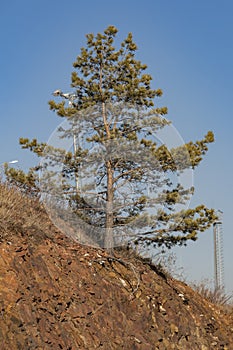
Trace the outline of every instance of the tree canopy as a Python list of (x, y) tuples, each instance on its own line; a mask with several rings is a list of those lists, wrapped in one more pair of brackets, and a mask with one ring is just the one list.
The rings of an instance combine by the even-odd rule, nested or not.
[[(43, 159), (39, 166), (30, 170), (29, 174), (6, 167), (6, 173), (10, 181), (20, 184), (25, 188), (41, 194), (56, 212), (57, 222), (66, 221), (82, 228), (82, 235), (76, 238), (88, 244), (88, 236), (94, 244), (109, 248), (121, 244), (144, 244), (169, 247), (186, 244), (188, 240), (196, 240), (198, 234), (210, 227), (216, 218), (214, 210), (201, 205), (191, 209), (186, 206), (194, 190), (193, 186), (186, 188), (180, 179), (184, 173), (197, 167), (208, 150), (208, 144), (214, 141), (214, 134), (209, 130), (203, 138), (204, 139), (170, 148), (166, 143), (159, 142), (158, 132), (170, 126), (171, 122), (166, 119), (167, 108), (156, 105), (155, 99), (162, 96), (162, 90), (151, 88), (152, 78), (146, 71), (148, 67), (136, 58), (137, 47), (131, 32), (120, 44), (118, 49), (114, 46), (118, 31), (116, 27), (110, 26), (102, 33), (86, 35), (86, 47), (81, 48), (81, 52), (73, 64), (74, 70), (71, 76), (71, 92), (65, 93), (58, 89), (53, 93), (60, 101), (49, 100), (50, 109), (62, 118), (63, 122), (57, 130), (61, 140), (69, 139), (69, 147), (60, 147), (63, 143), (40, 143), (35, 139), (19, 138), (22, 148), (30, 150)], [(37, 170), (41, 169), (43, 176), (38, 180)]]

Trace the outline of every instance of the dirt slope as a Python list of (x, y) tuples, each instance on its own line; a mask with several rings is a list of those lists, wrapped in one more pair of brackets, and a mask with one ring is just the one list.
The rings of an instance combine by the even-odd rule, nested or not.
[[(81, 349), (142, 349), (180, 349), (184, 350), (233, 349), (233, 325), (230, 319), (186, 285), (171, 278), (167, 278), (153, 266), (134, 256), (129, 257), (125, 252), (124, 257), (118, 251), (114, 258), (107, 255), (104, 251), (79, 245), (67, 238), (54, 227), (46, 223), (45, 213), (31, 206), (21, 212), (16, 222), (6, 221), (5, 211), (0, 210), (0, 228), (1, 232), (0, 255), (0, 350), (56, 349)], [(33, 219), (33, 210), (35, 219), (28, 221), (29, 213)]]

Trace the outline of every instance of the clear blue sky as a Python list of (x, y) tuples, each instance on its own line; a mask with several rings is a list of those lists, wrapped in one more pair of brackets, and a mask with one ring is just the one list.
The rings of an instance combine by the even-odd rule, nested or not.
[[(51, 0), (12, 0), (1, 2), (0, 23), (0, 41), (1, 45), (0, 64), (1, 75), (0, 84), (1, 135), (0, 142), (0, 163), (17, 158), (22, 169), (35, 164), (35, 159), (26, 151), (21, 150), (18, 144), (18, 137), (36, 137), (41, 141), (46, 141), (60, 120), (55, 114), (49, 111), (47, 102), (55, 89), (70, 90), (70, 74), (72, 70), (72, 64), (85, 42), (85, 33), (102, 31), (111, 23), (119, 28), (119, 38), (123, 39), (129, 31), (133, 32), (135, 40), (139, 48), (138, 58), (148, 64), (149, 72), (153, 77), (153, 87), (162, 88), (165, 93), (160, 103), (168, 106), (170, 118), (185, 141), (200, 139), (209, 129), (215, 133), (216, 142), (210, 145), (209, 152), (196, 172), (194, 180), (196, 191), (191, 206), (201, 203), (224, 211), (224, 240), (225, 278), (227, 291), (233, 290), (233, 232), (232, 225), (233, 211), (232, 207), (233, 189), (232, 180), (233, 166), (232, 162), (233, 140), (232, 133), (233, 121), (232, 117), (233, 97), (233, 20), (233, 2), (229, 0), (218, 1), (214, 0), (146, 0), (142, 1), (130, 0), (107, 1)], [(192, 280), (199, 280), (213, 277), (213, 244), (212, 229), (200, 236), (198, 242), (189, 244), (188, 248), (176, 249), (178, 263), (183, 263), (187, 277)]]

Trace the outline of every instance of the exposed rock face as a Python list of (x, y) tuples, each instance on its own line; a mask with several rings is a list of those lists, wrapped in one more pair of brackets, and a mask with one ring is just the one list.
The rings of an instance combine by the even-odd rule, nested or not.
[(233, 342), (231, 331), (218, 314), (197, 294), (184, 284), (173, 280), (166, 280), (163, 276), (159, 276), (150, 266), (136, 259), (123, 263), (127, 260), (116, 260), (108, 257), (104, 252), (80, 246), (58, 235), (52, 239), (44, 237), (37, 245), (27, 237), (16, 238), (10, 242), (2, 242), (0, 249), (0, 278), (1, 308), (0, 327), (1, 349), (7, 349), (102, 349), (233, 349)]
[(0, 350), (56, 349), (107, 349), (139, 349), (143, 350), (156, 349), (180, 349), (184, 350), (233, 349), (233, 327), (224, 315), (185, 284), (165, 276), (154, 267), (135, 257), (120, 256), (112, 258), (101, 250), (81, 246), (65, 237), (51, 226), (49, 234), (39, 231), (38, 227), (24, 229), (22, 225), (5, 233), (0, 246)]

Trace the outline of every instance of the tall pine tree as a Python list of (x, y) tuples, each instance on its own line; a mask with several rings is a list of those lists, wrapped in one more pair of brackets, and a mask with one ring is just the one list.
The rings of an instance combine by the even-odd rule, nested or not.
[[(147, 66), (135, 58), (137, 47), (130, 32), (117, 50), (113, 45), (118, 31), (114, 26), (110, 26), (101, 34), (88, 34), (86, 47), (82, 48), (80, 53), (73, 65), (75, 69), (71, 77), (72, 93), (66, 94), (57, 89), (54, 95), (62, 99), (61, 102), (49, 101), (50, 108), (67, 121), (68, 128), (59, 128), (61, 138), (71, 138), (74, 145), (74, 151), (62, 149), (32, 140), (21, 138), (20, 144), (46, 160), (41, 163), (45, 176), (42, 183), (46, 185), (46, 190), (56, 198), (55, 205), (57, 212), (60, 204), (64, 205), (79, 220), (75, 222), (83, 226), (84, 235), (91, 236), (94, 242), (110, 249), (117, 244), (150, 244), (171, 247), (176, 244), (183, 245), (189, 240), (196, 240), (198, 232), (206, 231), (216, 218), (214, 210), (201, 205), (193, 209), (186, 209), (185, 204), (193, 192), (193, 188), (184, 188), (178, 180), (180, 174), (199, 165), (208, 148), (207, 144), (215, 140), (211, 131), (201, 140), (170, 149), (164, 144), (159, 144), (155, 136), (158, 130), (165, 128), (170, 123), (164, 117), (167, 113), (167, 107), (155, 107), (155, 98), (162, 96), (162, 89), (151, 89), (152, 77), (146, 73)], [(32, 170), (28, 174), (12, 169), (6, 168), (6, 173), (9, 179), (22, 184), (26, 188), (38, 189), (36, 172)], [(64, 208), (60, 212), (60, 220), (64, 219)]]

